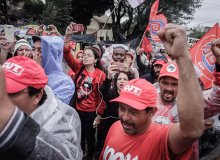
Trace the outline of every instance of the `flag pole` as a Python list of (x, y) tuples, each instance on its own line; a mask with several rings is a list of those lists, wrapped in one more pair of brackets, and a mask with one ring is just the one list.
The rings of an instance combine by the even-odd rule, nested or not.
[(98, 38), (100, 38), (103, 31), (110, 17), (113, 13), (115, 10), (119, 5), (122, 0), (119, 0), (119, 1), (115, 7), (112, 11), (104, 25)]
[(143, 40), (146, 33), (146, 31), (145, 31), (140, 42), (139, 46), (138, 46), (140, 49), (140, 46)]

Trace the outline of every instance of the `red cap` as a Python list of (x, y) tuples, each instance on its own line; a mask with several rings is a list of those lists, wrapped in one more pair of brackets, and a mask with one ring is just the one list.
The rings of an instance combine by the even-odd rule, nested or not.
[(138, 110), (143, 110), (148, 107), (156, 107), (157, 97), (157, 92), (155, 86), (149, 82), (144, 79), (135, 79), (126, 83), (120, 93), (120, 95), (119, 97), (112, 100), (109, 102), (120, 102), (128, 105)]
[(159, 64), (163, 65), (167, 63), (168, 62), (166, 62), (163, 60), (157, 60), (153, 65)]
[(144, 48), (140, 48), (141, 51), (144, 51)]
[(132, 58), (133, 61), (134, 59), (134, 55), (131, 53), (126, 53), (126, 55), (130, 55)]
[(178, 68), (176, 63), (168, 63), (164, 65), (163, 65), (160, 72), (159, 79), (161, 77), (168, 76), (172, 77), (176, 79), (179, 79), (179, 73)]
[(44, 69), (40, 66), (33, 60), (32, 59), (21, 56), (17, 56), (7, 60), (2, 66), (5, 72), (6, 81), (7, 93), (15, 93), (20, 91), (30, 86), (37, 89), (44, 89), (45, 86), (48, 82), (48, 78), (45, 73)]

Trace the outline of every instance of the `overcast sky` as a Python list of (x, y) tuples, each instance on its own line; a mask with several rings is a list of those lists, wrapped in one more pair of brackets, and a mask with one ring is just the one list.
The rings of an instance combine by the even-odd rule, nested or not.
[(220, 25), (220, 0), (204, 0), (201, 7), (195, 10), (194, 19), (186, 26), (192, 27), (198, 24), (200, 24), (204, 26), (208, 26), (212, 27), (213, 26), (218, 22)]
[[(189, 23), (190, 24), (186, 25), (190, 27), (197, 26), (197, 24), (200, 24), (204, 26), (208, 26), (212, 27), (213, 26), (218, 22), (220, 25), (220, 0), (203, 0), (202, 6), (201, 7), (196, 9), (194, 15), (194, 20), (190, 21), (188, 21)], [(107, 16), (108, 15), (110, 15), (110, 11), (106, 11)], [(125, 20), (124, 18), (123, 20)]]

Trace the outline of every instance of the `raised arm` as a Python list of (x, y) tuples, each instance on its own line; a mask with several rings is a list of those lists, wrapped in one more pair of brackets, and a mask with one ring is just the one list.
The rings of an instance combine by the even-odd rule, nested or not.
[(118, 68), (119, 70), (118, 65), (113, 65), (111, 64), (115, 62), (110, 62), (110, 63), (107, 69), (108, 70), (108, 74), (103, 82), (102, 86), (101, 84), (100, 92), (101, 92), (103, 96), (103, 99), (106, 103), (108, 100), (108, 94), (110, 90), (111, 86), (112, 78), (113, 78), (113, 74), (118, 73), (117, 69), (118, 71)]
[(140, 58), (141, 54), (141, 51), (139, 47), (136, 49), (137, 54), (136, 58), (137, 64), (138, 67), (141, 72), (142, 72), (147, 68), (147, 64), (146, 66), (141, 60), (141, 56)]
[(165, 26), (165, 31), (159, 31), (158, 35), (163, 42), (166, 49), (175, 59), (178, 66), (179, 71), (178, 90), (177, 108), (178, 108), (179, 123), (175, 124), (170, 130), (169, 132), (168, 145), (173, 154), (179, 154), (183, 152), (192, 145), (192, 143), (198, 139), (202, 135), (203, 131), (204, 119), (204, 102), (201, 88), (198, 81), (193, 65), (192, 59), (190, 55), (188, 50), (187, 43), (186, 31), (185, 27), (179, 26), (173, 24), (169, 24)]
[(205, 118), (206, 119), (210, 118), (220, 113), (220, 38), (216, 39), (213, 39), (211, 43), (211, 49), (216, 59), (216, 61), (215, 65), (216, 69), (213, 73), (213, 74), (215, 78), (212, 88), (208, 91), (204, 92), (206, 93), (204, 96), (205, 106), (204, 110)]
[(72, 22), (71, 22), (69, 26), (67, 27), (64, 40), (64, 46), (63, 53), (64, 51), (63, 57), (67, 63), (70, 68), (71, 68), (73, 72), (77, 72), (79, 68), (79, 64), (80, 62), (75, 59), (71, 53), (71, 48), (69, 44), (70, 40), (70, 36), (74, 33), (76, 33), (76, 31), (72, 31), (72, 25), (76, 24)]

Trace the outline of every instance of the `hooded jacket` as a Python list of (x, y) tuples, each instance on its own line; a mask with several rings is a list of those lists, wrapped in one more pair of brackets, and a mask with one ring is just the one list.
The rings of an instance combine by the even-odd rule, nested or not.
[(160, 56), (158, 57), (153, 61), (151, 69), (151, 73), (150, 74), (146, 74), (141, 77), (142, 78), (146, 79), (148, 81), (153, 84), (154, 84), (154, 82), (156, 74), (154, 70), (154, 66), (153, 68), (154, 63), (158, 60), (164, 60), (167, 64), (168, 62), (165, 56)]
[(62, 68), (63, 48), (64, 43), (63, 39), (57, 36), (41, 36), (41, 40), (42, 58), (42, 66), (45, 71), (45, 72), (48, 77), (48, 84), (46, 85), (50, 86), (53, 91), (56, 98), (67, 104), (69, 104), (70, 101), (75, 91), (75, 87), (74, 83), (70, 77), (62, 72)]
[[(57, 160), (82, 160), (82, 151), (80, 146), (81, 136), (81, 123), (79, 117), (77, 113), (74, 109), (62, 102), (58, 99), (56, 99), (50, 87), (46, 86), (44, 89), (47, 95), (47, 98), (44, 103), (32, 112), (30, 116), (25, 115), (25, 121), (23, 125), (19, 124), (19, 132), (14, 140), (12, 138), (11, 142), (10, 147), (0, 155), (1, 159), (12, 159), (21, 160), (25, 159), (30, 160), (40, 159)], [(11, 133), (12, 135), (13, 131), (12, 129)]]

